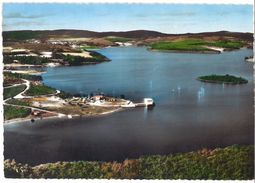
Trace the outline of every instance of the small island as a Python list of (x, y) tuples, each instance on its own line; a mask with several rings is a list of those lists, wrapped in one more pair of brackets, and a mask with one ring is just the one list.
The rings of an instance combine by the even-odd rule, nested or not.
[(248, 83), (248, 80), (245, 79), (241, 77), (237, 77), (232, 75), (225, 74), (227, 75), (218, 75), (212, 74), (214, 75), (202, 76), (198, 77), (197, 80), (204, 82), (212, 83), (227, 84), (244, 84)]

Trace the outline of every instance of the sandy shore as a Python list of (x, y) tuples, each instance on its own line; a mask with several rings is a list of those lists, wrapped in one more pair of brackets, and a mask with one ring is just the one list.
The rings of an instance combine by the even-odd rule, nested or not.
[(223, 48), (211, 46), (204, 46), (204, 48), (205, 48), (217, 51), (218, 52), (222, 53), (225, 49)]
[(80, 53), (70, 52), (62, 52), (62, 54), (66, 56), (69, 55), (74, 56), (78, 56), (86, 58), (92, 58), (92, 55), (91, 57), (90, 52), (88, 52), (84, 51)]
[[(19, 123), (24, 122), (31, 122), (32, 117), (31, 119), (31, 117), (28, 117), (24, 118), (17, 118), (9, 120), (5, 120), (4, 123), (4, 125)], [(51, 116), (49, 117), (44, 117), (43, 119), (37, 118), (33, 118), (35, 121), (40, 120), (44, 120), (57, 118), (60, 119), (58, 116)]]
[(16, 63), (12, 63), (10, 64), (4, 64), (5, 67), (43, 67), (41, 65), (37, 65), (27, 64), (22, 64)]
[(47, 72), (43, 72), (34, 70), (2, 70), (5, 72), (15, 73), (22, 74), (27, 74), (34, 75), (32, 74), (37, 75), (42, 74)]

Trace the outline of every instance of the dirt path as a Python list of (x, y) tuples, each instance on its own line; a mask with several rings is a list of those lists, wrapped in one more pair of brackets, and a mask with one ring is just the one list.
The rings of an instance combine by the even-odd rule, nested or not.
[(18, 105), (5, 103), (5, 105), (14, 106), (19, 107), (28, 108), (32, 110), (37, 110), (38, 111), (45, 112), (58, 115), (59, 116), (65, 116), (65, 114), (60, 113), (52, 111), (47, 110), (34, 107), (21, 105)]

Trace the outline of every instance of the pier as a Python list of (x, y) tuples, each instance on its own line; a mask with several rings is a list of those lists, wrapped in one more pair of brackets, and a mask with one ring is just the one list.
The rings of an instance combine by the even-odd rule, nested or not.
[(144, 101), (141, 103), (135, 103), (135, 107), (146, 107), (155, 105), (155, 104), (152, 98), (144, 98)]

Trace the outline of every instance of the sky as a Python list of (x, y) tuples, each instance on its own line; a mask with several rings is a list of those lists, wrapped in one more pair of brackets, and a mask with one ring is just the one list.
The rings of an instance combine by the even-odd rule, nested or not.
[(219, 31), (223, 30), (237, 32), (253, 32), (253, 5), (228, 5), (182, 4), (95, 4), (47, 3), (3, 3), (3, 31), (14, 30), (44, 30), (67, 29), (75, 29), (96, 31), (100, 32), (109, 31), (149, 30), (159, 31), (165, 33), (189, 33)]

